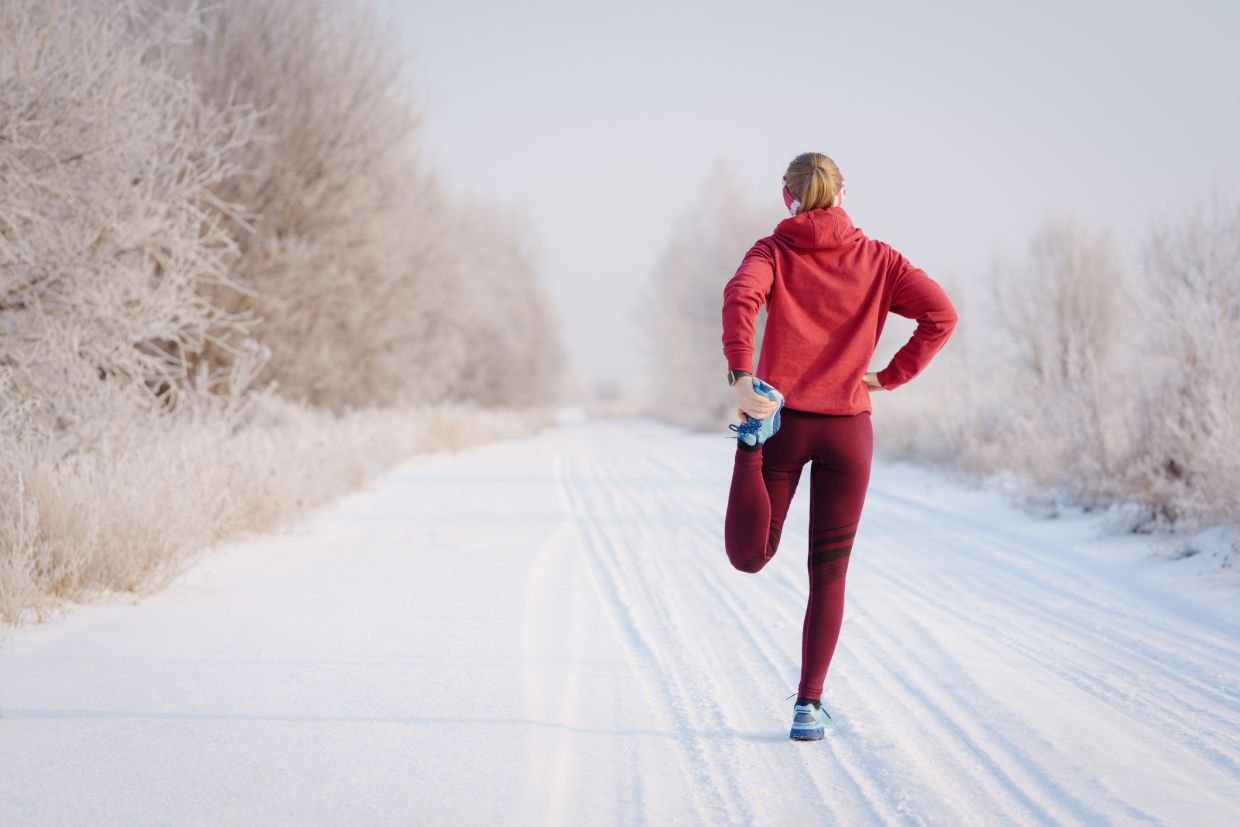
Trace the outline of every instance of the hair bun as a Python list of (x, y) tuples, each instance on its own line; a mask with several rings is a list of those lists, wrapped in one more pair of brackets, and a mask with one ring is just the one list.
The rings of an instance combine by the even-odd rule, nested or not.
[(784, 176), (785, 185), (791, 195), (798, 199), (804, 211), (829, 207), (836, 203), (842, 189), (843, 177), (834, 161), (824, 154), (811, 152), (798, 155), (789, 165)]

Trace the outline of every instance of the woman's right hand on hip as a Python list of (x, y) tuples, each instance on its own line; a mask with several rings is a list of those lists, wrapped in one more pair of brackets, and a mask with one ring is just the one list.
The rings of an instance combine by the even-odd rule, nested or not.
[(739, 377), (733, 386), (737, 399), (739, 415), (757, 419), (764, 418), (775, 412), (779, 407), (778, 401), (771, 399), (756, 392), (753, 388), (752, 376), (746, 375)]

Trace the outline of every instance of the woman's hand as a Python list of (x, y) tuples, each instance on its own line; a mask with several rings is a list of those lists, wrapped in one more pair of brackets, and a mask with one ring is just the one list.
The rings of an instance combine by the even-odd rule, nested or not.
[(869, 372), (864, 374), (863, 379), (867, 386), (871, 390), (881, 390), (882, 387), (877, 378), (876, 372)]
[(738, 409), (738, 415), (744, 418), (764, 418), (775, 412), (779, 406), (778, 401), (766, 397), (753, 390), (752, 376), (744, 375), (737, 379), (733, 387), (737, 397)]

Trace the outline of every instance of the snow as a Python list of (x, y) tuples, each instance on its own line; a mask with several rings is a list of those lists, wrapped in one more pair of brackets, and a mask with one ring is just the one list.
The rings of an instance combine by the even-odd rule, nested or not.
[(1233, 572), (1161, 554), (1157, 538), (1103, 535), (1104, 516), (1069, 512), (1037, 520), (996, 491), (907, 463), (877, 461), (850, 567), (844, 625), (824, 697), (837, 726), (820, 743), (788, 740), (806, 590), (807, 486), (799, 487), (776, 559), (756, 576), (730, 569), (721, 532), (735, 442), (721, 434), (690, 434), (650, 420), (596, 420), (577, 413), (537, 436), (417, 457), (287, 534), (221, 547), (156, 595), (75, 606), (67, 615), (0, 634), (0, 824), (299, 823), (733, 824), (1240, 823), (1240, 583)]

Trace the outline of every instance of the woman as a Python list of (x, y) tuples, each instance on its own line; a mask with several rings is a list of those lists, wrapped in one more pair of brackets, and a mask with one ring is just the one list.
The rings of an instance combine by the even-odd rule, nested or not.
[[(802, 666), (790, 737), (797, 740), (820, 740), (830, 719), (821, 702), (826, 673), (839, 635), (843, 612), (845, 575), (869, 480), (873, 445), (870, 392), (896, 389), (920, 373), (948, 339), (958, 320), (955, 309), (940, 286), (888, 244), (865, 236), (843, 209), (845, 183), (834, 161), (819, 152), (796, 156), (785, 171), (783, 197), (791, 215), (751, 247), (723, 291), (723, 347), (742, 422), (729, 427), (738, 432), (733, 474), (725, 519), (725, 545), (730, 562), (740, 571), (758, 573), (776, 552), (786, 513), (806, 462), (810, 462), (809, 595), (802, 636)], [(917, 320), (917, 329), (884, 369), (866, 372), (889, 312)], [(751, 373), (756, 314), (765, 303), (768, 314), (756, 376)]]

